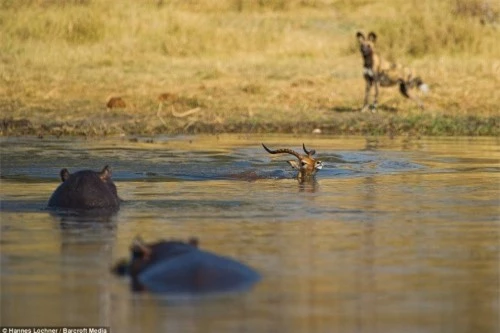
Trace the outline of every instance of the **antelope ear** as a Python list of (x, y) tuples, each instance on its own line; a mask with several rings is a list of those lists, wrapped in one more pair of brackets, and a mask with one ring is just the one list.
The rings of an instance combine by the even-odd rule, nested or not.
[(65, 168), (60, 171), (60, 177), (62, 182), (64, 182), (70, 177), (70, 173), (69, 173), (68, 169)]
[(356, 34), (356, 36), (358, 40), (360, 43), (364, 41), (365, 39), (365, 37), (363, 33), (358, 31)]
[(375, 42), (377, 38), (377, 36), (374, 32), (370, 32), (368, 35), (368, 39), (373, 42)]
[(300, 166), (298, 162), (299, 161), (293, 160), (289, 160), (291, 161), (287, 161), (292, 167), (293, 168), (299, 170), (300, 170)]
[(100, 177), (103, 181), (110, 180), (111, 178), (112, 173), (111, 170), (107, 164), (102, 170), (99, 175)]

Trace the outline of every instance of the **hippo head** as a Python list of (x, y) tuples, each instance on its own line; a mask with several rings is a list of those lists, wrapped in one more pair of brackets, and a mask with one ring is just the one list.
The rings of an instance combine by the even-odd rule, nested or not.
[(128, 275), (135, 277), (141, 273), (147, 267), (161, 260), (167, 260), (181, 254), (197, 249), (198, 245), (198, 240), (195, 238), (190, 238), (187, 242), (170, 240), (172, 241), (161, 241), (149, 244), (144, 243), (141, 238), (137, 237), (136, 238), (130, 248), (131, 255), (130, 260), (122, 259), (116, 264), (112, 271), (118, 275)]
[(146, 244), (137, 237), (130, 248), (130, 260), (122, 259), (112, 268), (112, 272), (121, 276), (131, 276), (132, 291), (146, 291), (172, 293), (188, 293), (192, 294), (212, 292), (234, 291), (248, 288), (260, 279), (259, 274), (249, 267), (235, 260), (198, 249), (198, 239), (192, 238), (186, 242), (174, 240)]
[(53, 208), (59, 208), (83, 210), (90, 209), (117, 209), (120, 204), (120, 200), (118, 196), (116, 187), (111, 178), (111, 169), (106, 165), (100, 172), (89, 170), (83, 170), (72, 174), (66, 169), (60, 170), (60, 177), (62, 182), (54, 192), (48, 202), (48, 207)]

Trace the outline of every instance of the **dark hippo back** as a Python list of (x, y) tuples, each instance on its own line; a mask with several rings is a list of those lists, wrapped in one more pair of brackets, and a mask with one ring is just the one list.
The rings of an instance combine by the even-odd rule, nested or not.
[(115, 267), (115, 273), (122, 275), (129, 275), (132, 279), (132, 290), (137, 291), (148, 291), (160, 293), (179, 293), (196, 294), (243, 291), (248, 289), (260, 280), (260, 275), (256, 271), (237, 260), (198, 249), (196, 244), (173, 241), (162, 241), (154, 244), (143, 245), (138, 248), (134, 245), (132, 249), (132, 260), (128, 262), (122, 262)]
[(111, 171), (107, 165), (101, 172), (89, 170), (84, 170), (71, 174), (65, 169), (61, 170), (61, 176), (62, 182), (52, 195), (48, 203), (48, 207), (54, 208), (81, 209), (94, 209), (98, 208), (105, 209), (117, 209), (120, 204), (120, 200), (118, 196), (116, 187), (111, 178)]

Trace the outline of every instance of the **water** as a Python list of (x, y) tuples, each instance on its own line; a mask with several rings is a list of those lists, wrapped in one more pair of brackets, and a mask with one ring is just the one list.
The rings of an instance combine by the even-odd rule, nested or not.
[[(500, 238), (500, 151), (498, 138), (431, 138), (413, 139), (270, 136), (196, 136), (192, 137), (157, 137), (151, 142), (140, 137), (137, 142), (125, 139), (93, 140), (43, 140), (24, 138), (1, 138), (1, 325), (111, 326), (113, 332), (499, 332)], [(176, 297), (131, 293), (127, 280), (110, 275), (109, 268), (118, 259), (127, 256), (130, 242), (137, 234), (145, 239), (198, 237), (202, 248), (238, 259), (257, 269), (264, 278), (251, 292), (205, 297)], [(63, 166), (73, 171), (88, 168), (99, 170), (109, 163), (120, 195), (126, 201), (118, 213), (106, 222), (77, 223), (51, 215), (44, 209), (50, 195), (59, 183), (58, 172)], [(262, 141), (272, 148), (300, 148), (303, 141), (326, 165), (317, 175), (317, 183), (299, 185), (286, 162), (288, 156), (271, 156), (261, 148)]]

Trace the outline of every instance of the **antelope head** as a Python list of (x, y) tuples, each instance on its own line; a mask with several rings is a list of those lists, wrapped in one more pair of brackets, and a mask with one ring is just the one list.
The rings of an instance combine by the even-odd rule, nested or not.
[(320, 160), (316, 160), (313, 156), (315, 154), (315, 150), (307, 150), (303, 143), (303, 149), (306, 155), (302, 155), (292, 150), (288, 149), (282, 149), (272, 150), (262, 144), (263, 148), (270, 154), (277, 154), (286, 153), (295, 156), (298, 160), (293, 160), (287, 161), (291, 166), (299, 171), (297, 178), (301, 180), (312, 178), (318, 170), (322, 169), (323, 164)]

